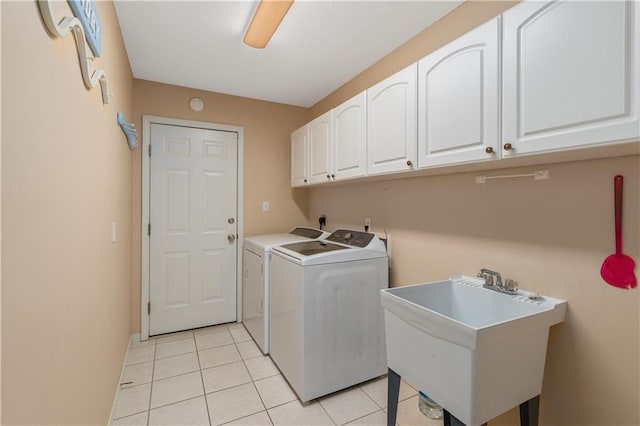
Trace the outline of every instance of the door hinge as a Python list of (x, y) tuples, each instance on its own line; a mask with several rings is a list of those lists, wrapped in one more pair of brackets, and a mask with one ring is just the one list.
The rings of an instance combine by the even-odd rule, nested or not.
[(148, 150), (148, 156), (151, 157), (152, 147), (153, 146), (149, 145)]
[(151, 305), (149, 301), (148, 304), (148, 310), (147, 308), (148, 312), (148, 315), (150, 315), (151, 309)]
[(152, 235), (151, 234), (151, 225), (149, 222), (148, 227), (148, 236)]

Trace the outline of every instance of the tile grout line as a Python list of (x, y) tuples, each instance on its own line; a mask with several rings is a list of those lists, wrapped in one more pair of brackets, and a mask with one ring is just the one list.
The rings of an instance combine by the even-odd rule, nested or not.
[[(211, 424), (206, 396), (206, 392), (202, 375), (202, 369), (194, 331), (190, 331), (190, 336), (173, 339), (166, 341), (159, 342), (157, 337), (150, 337), (151, 343), (142, 344), (132, 347), (133, 342), (129, 342), (128, 350), (153, 346), (152, 360), (144, 361), (123, 366), (123, 370), (128, 367), (145, 364), (151, 362), (152, 364), (152, 372), (150, 381), (119, 389), (118, 392), (123, 389), (129, 389), (146, 385), (150, 385), (150, 393), (148, 398), (147, 409), (111, 420), (119, 420), (124, 418), (147, 413), (147, 426), (150, 421), (151, 402), (155, 382), (194, 373), (193, 371), (155, 380), (156, 361), (186, 355), (195, 352), (198, 360), (198, 364), (203, 390), (203, 394), (198, 396), (155, 407), (153, 409), (165, 407), (182, 402), (197, 398), (201, 396), (205, 397), (205, 406), (207, 409), (207, 415)], [(190, 339), (194, 340), (195, 351), (172, 355), (157, 359), (158, 350), (158, 345), (173, 343)], [(231, 334), (227, 324), (222, 324), (214, 327), (219, 327), (219, 330), (206, 332), (206, 328), (202, 328), (202, 335), (213, 334), (226, 331)], [(233, 342), (227, 345), (216, 346), (206, 349), (212, 349), (224, 346), (230, 346), (233, 344), (239, 352), (237, 345), (232, 335)], [(231, 364), (229, 362), (218, 366)]]
[[(143, 414), (145, 410), (147, 414), (147, 424), (151, 424), (150, 417), (153, 391), (156, 383), (173, 378), (195, 373), (196, 370), (174, 375), (160, 379), (156, 379), (156, 361), (167, 360), (195, 352), (197, 360), (203, 394), (161, 405), (152, 409), (157, 409), (199, 398), (204, 397), (208, 421), (212, 425), (211, 415), (208, 405), (207, 395), (245, 385), (249, 383), (243, 383), (207, 393), (204, 381), (203, 370), (226, 366), (239, 362), (234, 361), (212, 366), (207, 368), (202, 368), (200, 352), (195, 334), (192, 332), (190, 337), (166, 342), (158, 342), (155, 338), (153, 343), (135, 347), (153, 346), (151, 361), (147, 361), (123, 366), (123, 370), (128, 367), (145, 364), (151, 362), (151, 382), (141, 383), (123, 389), (129, 389), (150, 384), (150, 391), (147, 409), (136, 413), (132, 413), (114, 420)], [(240, 420), (260, 413), (264, 410), (270, 422), (274, 423), (269, 410), (289, 404), (298, 400), (296, 396), (294, 400), (284, 402), (267, 408), (264, 400), (257, 387), (256, 382), (278, 376), (283, 376), (279, 369), (276, 374), (254, 379), (247, 364), (248, 360), (266, 357), (258, 347), (258, 354), (245, 358), (240, 350), (238, 345), (252, 343), (257, 347), (253, 339), (236, 341), (227, 325), (223, 325), (225, 329), (220, 328), (213, 332), (200, 334), (203, 335), (227, 332), (232, 336), (232, 343), (222, 345), (204, 349), (202, 351), (227, 347), (233, 345), (240, 357), (242, 364), (249, 375), (250, 381), (261, 402), (263, 409), (225, 422), (225, 424)], [(190, 338), (194, 341), (195, 351), (181, 353), (157, 359), (158, 351), (158, 345), (164, 343), (173, 343), (187, 340)], [(361, 385), (353, 386), (365, 394), (368, 400), (372, 401), (379, 408), (370, 413), (367, 413), (343, 423), (345, 424), (356, 421), (379, 412), (386, 415), (386, 408), (381, 406)], [(322, 410), (334, 425), (341, 425), (328, 412), (322, 403), (320, 398), (316, 398), (313, 402), (318, 402)], [(411, 387), (413, 391), (404, 398), (399, 398), (399, 403), (410, 399), (417, 395), (417, 391)], [(242, 328), (246, 332), (244, 325), (240, 323), (235, 329)]]
[(150, 421), (151, 401), (154, 385), (153, 386), (155, 370), (155, 366), (157, 347), (157, 340), (155, 340), (154, 348), (153, 353), (151, 381), (149, 397), (147, 415), (147, 423), (145, 424), (149, 425)]
[[(252, 384), (259, 398), (261, 403), (264, 408), (264, 410), (268, 417), (271, 424), (273, 425), (274, 423), (269, 413), (265, 403), (262, 397), (255, 384), (255, 381), (247, 365), (246, 366), (246, 361), (238, 347), (238, 343), (234, 340), (236, 349), (240, 355), (241, 360), (251, 380), (251, 384)], [(254, 413), (240, 418), (243, 418), (256, 414), (258, 413)], [(243, 330), (244, 328), (246, 332), (246, 328), (242, 324)], [(261, 354), (264, 355), (260, 349), (259, 349)], [(234, 421), (239, 419), (235, 419)], [(233, 339), (233, 334), (232, 337)], [(256, 358), (258, 357), (253, 357)], [(252, 359), (254, 358), (249, 358)]]
[(342, 425), (346, 425), (354, 422), (363, 418), (374, 414), (378, 412), (385, 414), (382, 408), (379, 408), (379, 409), (371, 413), (366, 414), (351, 420), (350, 420)]
[[(176, 356), (182, 355), (193, 352), (191, 351), (187, 351), (189, 352), (185, 352), (162, 357), (157, 359), (165, 359), (170, 358)], [(184, 338), (186, 339), (175, 340), (167, 342), (157, 344), (156, 347), (157, 348), (157, 345), (163, 345), (189, 340), (189, 338)], [(197, 352), (197, 348), (196, 344), (195, 339), (192, 335), (191, 338), (190, 338), (193, 342), (196, 349)], [(156, 357), (157, 355), (157, 349), (156, 350)]]
[(338, 424), (328, 412), (325, 408), (320, 400), (320, 398), (317, 398), (316, 400), (320, 406), (321, 408), (332, 422), (333, 424), (337, 426)]
[(382, 411), (382, 407), (379, 407), (379, 405), (367, 392), (362, 389), (360, 385), (358, 385), (351, 388), (352, 389), (359, 389), (366, 397), (369, 401), (373, 402), (374, 406), (377, 406), (379, 409), (372, 412), (348, 421), (343, 424), (346, 424), (351, 423), (357, 420), (370, 415), (373, 414), (378, 411)]
[[(223, 364), (208, 368), (191, 371), (185, 373), (177, 374), (174, 376), (167, 377), (160, 379), (154, 381), (159, 382), (177, 377), (184, 376), (195, 373), (199, 371), (203, 382), (203, 387), (204, 391), (203, 395), (199, 395), (194, 397), (190, 397), (185, 399), (153, 407), (154, 410), (158, 408), (167, 407), (171, 405), (186, 401), (203, 396), (210, 395), (215, 393), (242, 386), (247, 385), (252, 382), (252, 381), (235, 385), (209, 392), (207, 392), (204, 386), (204, 379), (202, 376), (202, 371), (211, 369), (237, 363), (243, 361), (242, 360), (238, 361), (234, 361), (230, 363)], [(269, 376), (264, 379), (271, 377), (275, 376)], [(251, 375), (248, 376), (251, 378)]]
[[(115, 421), (128, 416), (119, 417), (114, 419), (115, 413), (120, 403), (121, 390), (126, 389), (136, 387), (132, 385), (128, 387), (123, 388), (123, 379), (125, 370), (128, 366), (127, 364), (127, 360), (131, 351), (133, 342), (132, 340), (133, 336), (130, 336), (127, 344), (127, 348), (121, 369), (117, 387), (114, 401), (109, 416), (108, 425), (111, 425)], [(134, 413), (133, 415), (140, 414), (138, 413)]]
[[(203, 390), (203, 396), (208, 419), (209, 425), (213, 425), (211, 418), (211, 416), (208, 404), (207, 395), (207, 391), (204, 382), (202, 371), (202, 366), (200, 361), (200, 357), (197, 342), (197, 338), (196, 340), (194, 334), (194, 341), (196, 348), (196, 353), (201, 381), (202, 386)], [(225, 324), (225, 328), (228, 332), (228, 328)]]
[[(256, 356), (245, 358), (239, 349), (240, 344), (254, 341), (248, 340), (238, 342), (234, 341), (227, 345), (215, 346), (212, 348), (207, 348), (202, 350), (219, 348), (233, 345), (240, 355), (240, 360), (249, 374), (250, 380), (259, 397), (264, 409), (254, 413), (231, 420), (227, 423), (242, 419), (259, 413), (265, 411), (271, 423), (274, 423), (268, 410), (285, 405), (297, 400), (289, 401), (267, 408), (262, 396), (258, 390), (256, 385), (256, 381), (263, 380), (280, 375), (281, 373), (270, 376), (262, 377), (259, 379), (254, 379), (250, 372), (246, 362), (248, 360), (266, 356), (261, 352)], [(194, 373), (194, 371), (179, 374), (156, 380), (155, 381), (156, 370), (157, 341), (147, 346), (154, 346), (152, 364), (152, 377), (150, 383), (151, 387), (147, 412), (147, 423), (150, 423), (151, 400), (151, 396), (153, 389), (153, 383), (172, 378)], [(211, 424), (211, 419), (206, 395), (208, 395), (204, 384), (203, 371), (198, 348), (197, 341), (194, 341), (196, 354), (203, 392), (203, 395), (193, 397), (163, 405), (155, 408), (160, 408), (169, 406), (175, 404), (204, 396), (208, 419)], [(379, 411), (384, 414), (385, 408), (380, 406), (361, 386), (357, 386), (379, 409), (350, 420), (352, 422), (373, 414)], [(332, 422), (336, 425), (338, 424), (329, 414), (321, 402), (319, 397), (316, 400)], [(168, 359), (189, 354), (194, 352), (184, 352), (186, 353), (174, 355), (160, 359)], [(232, 362), (213, 366), (205, 369), (215, 368), (238, 362), (237, 360)], [(246, 383), (210, 392), (213, 393), (240, 386), (245, 385)], [(407, 400), (413, 397), (417, 393), (414, 393), (399, 401), (399, 402)], [(125, 417), (142, 414), (144, 411), (131, 414)], [(148, 383), (142, 383), (128, 388), (131, 388), (147, 384)], [(188, 339), (173, 340), (167, 343), (175, 342)], [(146, 361), (144, 362), (130, 365), (138, 365), (150, 362)], [(226, 330), (218, 330), (218, 332), (223, 332)], [(191, 336), (194, 340), (196, 336)]]

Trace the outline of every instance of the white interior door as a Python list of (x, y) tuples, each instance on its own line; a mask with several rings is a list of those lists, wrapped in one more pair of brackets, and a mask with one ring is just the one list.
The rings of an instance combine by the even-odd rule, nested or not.
[(238, 134), (234, 132), (209, 130), (160, 124), (151, 124), (150, 195), (149, 298), (150, 302), (149, 323), (149, 334), (153, 335), (228, 322), (236, 320), (237, 210), (237, 174)]

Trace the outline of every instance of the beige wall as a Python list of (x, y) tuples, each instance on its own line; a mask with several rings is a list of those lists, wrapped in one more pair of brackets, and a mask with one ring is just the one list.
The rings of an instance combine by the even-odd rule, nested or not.
[[(140, 128), (143, 115), (152, 115), (244, 127), (244, 236), (266, 233), (287, 231), (292, 225), (306, 223), (307, 194), (304, 189), (290, 189), (290, 132), (307, 122), (308, 109), (162, 84), (135, 79), (134, 88), (134, 115)], [(132, 266), (132, 303), (131, 328), (133, 332), (140, 332), (140, 287), (141, 273), (140, 269), (141, 183), (141, 163), (140, 150), (136, 150), (132, 167), (133, 202), (132, 221), (132, 253), (135, 260)], [(202, 98), (206, 109), (198, 113), (189, 109), (189, 100), (195, 96)], [(270, 212), (261, 212), (262, 201), (270, 201)]]
[[(310, 189), (309, 214), (311, 223), (321, 213), (326, 214), (330, 231), (340, 227), (361, 229), (365, 217), (371, 218), (373, 232), (388, 232), (391, 246), (391, 279), (394, 286), (433, 281), (461, 273), (474, 276), (479, 269), (487, 267), (519, 281), (520, 287), (567, 300), (569, 304), (566, 322), (552, 329), (542, 396), (541, 425), (636, 425), (640, 423), (637, 410), (639, 391), (638, 346), (639, 292), (622, 290), (609, 286), (600, 279), (599, 270), (604, 258), (614, 251), (612, 181), (615, 174), (625, 175), (624, 225), (625, 251), (637, 261), (639, 257), (639, 160), (637, 155), (615, 159), (597, 160), (544, 166), (550, 170), (551, 179), (545, 182), (528, 179), (500, 180), (481, 185), (475, 183), (475, 174), (471, 173), (348, 185)], [(494, 174), (528, 173), (535, 168), (501, 170)], [(490, 424), (513, 425), (514, 413)], [(527, 368), (515, 365), (504, 368)]]
[[(113, 97), (109, 105), (103, 106), (99, 87), (87, 92), (82, 81), (75, 42), (71, 35), (63, 39), (50, 37), (43, 26), (36, 2), (6, 2), (2, 1), (2, 401), (2, 424), (107, 424), (130, 332), (131, 185), (130, 180), (132, 154), (116, 121), (117, 110), (131, 118), (132, 78), (113, 7), (110, 2), (95, 2), (103, 28), (103, 56), (94, 63), (105, 70)], [(57, 17), (69, 14), (66, 3), (56, 2)], [(117, 243), (111, 243), (111, 223), (117, 222)]]
[[(342, 184), (309, 189), (309, 223), (314, 225), (319, 214), (326, 214), (330, 231), (341, 227), (361, 229), (366, 216), (371, 218), (373, 232), (388, 232), (391, 249), (391, 282), (395, 286), (438, 280), (459, 273), (474, 275), (481, 267), (489, 267), (519, 281), (521, 288), (565, 299), (570, 302), (566, 322), (551, 330), (541, 403), (541, 424), (558, 426), (607, 425), (639, 425), (640, 419), (638, 410), (640, 378), (639, 323), (640, 292), (615, 289), (600, 280), (599, 271), (603, 259), (614, 251), (612, 181), (615, 174), (625, 175), (624, 226), (625, 251), (638, 261), (640, 250), (640, 158), (636, 155), (617, 158), (547, 165), (552, 177), (547, 182), (524, 179), (492, 181), (484, 185), (475, 184), (475, 173), (455, 174), (375, 182)], [(309, 119), (317, 116), (508, 8), (513, 3), (472, 1), (466, 3), (311, 108)], [(513, 410), (489, 423), (493, 425), (517, 425), (518, 412)], [(481, 173), (486, 174), (528, 173), (537, 168), (529, 167)], [(504, 368), (527, 368), (517, 365)]]

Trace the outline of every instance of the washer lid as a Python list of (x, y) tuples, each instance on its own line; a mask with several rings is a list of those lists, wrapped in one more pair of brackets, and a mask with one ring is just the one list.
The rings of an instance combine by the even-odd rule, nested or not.
[(377, 238), (374, 234), (352, 230), (338, 229), (328, 237), (327, 236), (327, 241), (329, 241), (352, 246), (362, 248), (369, 246), (372, 241)]
[(319, 265), (344, 262), (383, 258), (387, 257), (386, 248), (383, 242), (373, 234), (347, 230), (337, 230), (325, 240), (321, 240), (290, 243), (273, 247), (272, 253), (276, 255), (303, 266)]
[(304, 256), (310, 256), (318, 254), (325, 253), (337, 250), (347, 250), (352, 248), (346, 246), (330, 243), (323, 240), (319, 241), (308, 241), (296, 243), (286, 244), (281, 246), (281, 247)]
[(311, 239), (316, 239), (325, 237), (328, 233), (318, 229), (305, 227), (295, 227), (289, 234), (305, 237)]
[[(297, 227), (288, 233), (284, 233), (266, 234), (247, 237), (244, 240), (245, 247), (253, 251), (270, 251), (273, 246), (302, 241), (306, 241), (312, 238), (323, 238), (329, 234), (323, 231), (307, 227)], [(319, 237), (311, 237), (315, 235)]]

